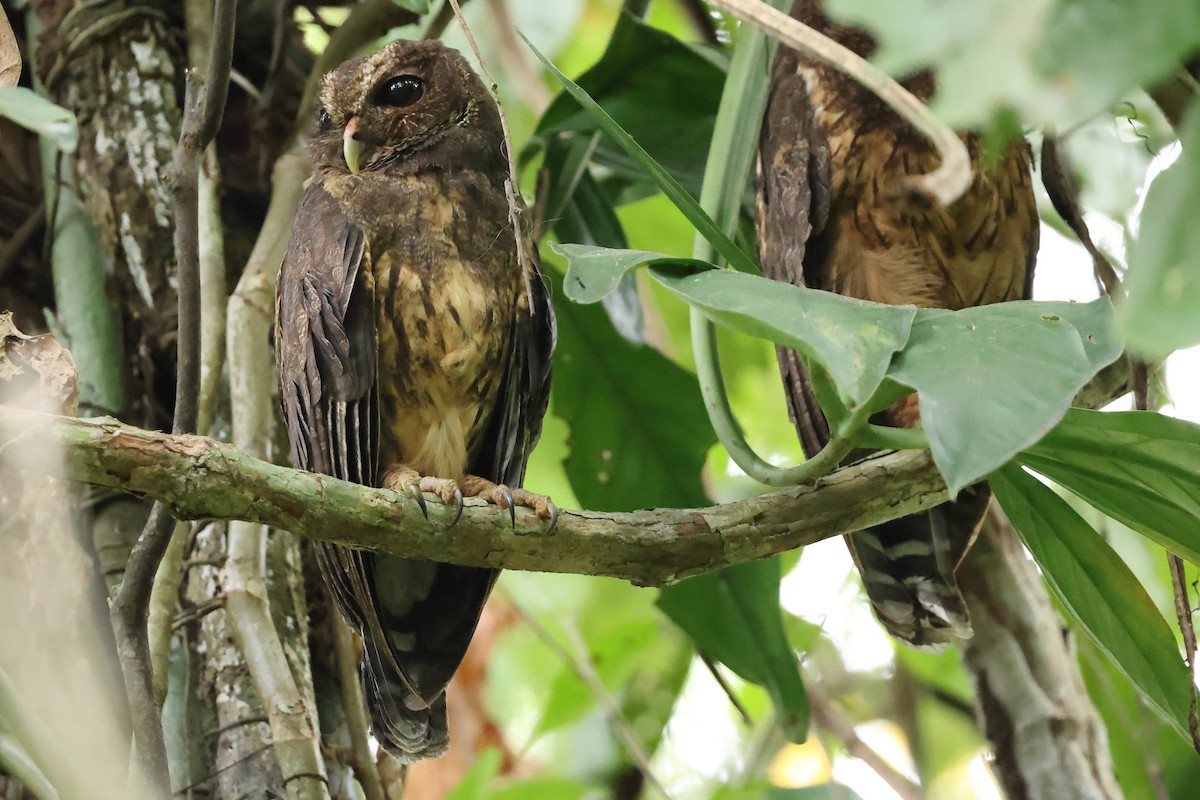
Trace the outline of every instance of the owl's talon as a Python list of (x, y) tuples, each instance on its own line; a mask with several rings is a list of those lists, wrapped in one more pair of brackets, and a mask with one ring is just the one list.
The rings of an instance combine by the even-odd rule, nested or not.
[(428, 521), (428, 512), (425, 499), (421, 490), (419, 484), (411, 484), (405, 487), (405, 491), (417, 504), (424, 518)]
[(460, 520), (463, 512), (464, 506), (462, 491), (456, 487), (454, 498), (454, 516), (448, 527), (454, 527)]

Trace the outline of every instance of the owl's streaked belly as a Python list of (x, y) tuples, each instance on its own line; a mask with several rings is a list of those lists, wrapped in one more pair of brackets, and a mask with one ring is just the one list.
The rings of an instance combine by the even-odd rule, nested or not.
[(456, 252), (440, 253), (434, 265), (405, 263), (395, 256), (382, 258), (374, 270), (378, 303), (394, 306), (394, 312), (381, 313), (378, 335), (381, 418), (385, 421), (381, 439), (381, 470), (398, 463), (407, 464), (423, 474), (457, 478), (466, 473), (469, 455), (486, 424), (506, 368), (515, 301), (510, 281), (495, 281), (479, 264), (461, 260)]

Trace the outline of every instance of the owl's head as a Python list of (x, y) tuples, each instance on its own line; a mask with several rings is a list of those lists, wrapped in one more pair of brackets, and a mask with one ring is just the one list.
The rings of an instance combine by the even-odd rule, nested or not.
[(319, 93), (316, 131), (308, 148), (318, 172), (359, 172), (374, 170), (386, 164), (407, 163), (418, 169), (423, 162), (451, 168), (460, 160), (463, 166), (491, 167), (496, 159), (503, 159), (501, 130), (495, 102), (460, 53), (435, 41), (396, 40), (372, 55), (347, 62), (324, 76)]

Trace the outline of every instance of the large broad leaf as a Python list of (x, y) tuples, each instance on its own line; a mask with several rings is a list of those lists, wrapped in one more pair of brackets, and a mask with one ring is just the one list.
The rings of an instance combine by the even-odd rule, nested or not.
[(1141, 584), (1112, 548), (1056, 493), (1013, 463), (992, 474), (990, 482), (998, 501), (1069, 612), (1092, 639), (1132, 681), (1150, 702), (1184, 737), (1188, 736), (1188, 712), (1192, 694), (1191, 677), (1176, 646), (1174, 635)]
[(1178, 63), (1200, 46), (1200, 4), (1190, 0), (1140, 0), (1133, 2), (1106, 0), (1060, 0), (1047, 20), (1044, 36), (1035, 55), (1035, 62), (1041, 73), (1059, 89), (1065, 106), (1061, 113), (1070, 113), (1076, 118), (1105, 109), (1129, 90), (1154, 84), (1177, 68)]
[(916, 309), (910, 306), (884, 306), (728, 270), (717, 270), (705, 262), (636, 250), (616, 250), (565, 244), (551, 247), (569, 260), (569, 269), (565, 284), (566, 295), (577, 302), (594, 302), (613, 288), (624, 273), (642, 266), (651, 266), (651, 274), (663, 285), (714, 320), (730, 328), (794, 348), (824, 365), (848, 400), (859, 403), (870, 397), (882, 380), (893, 355), (905, 345)]
[(681, 265), (699, 271), (714, 269), (714, 265), (698, 260), (639, 250), (599, 247), (573, 243), (564, 244), (550, 243), (550, 249), (567, 259), (568, 269), (564, 282), (564, 291), (567, 297), (577, 303), (589, 304), (599, 301), (615, 290), (623, 278), (638, 267), (659, 264), (672, 264)]
[(1080, 496), (1096, 508), (1186, 559), (1200, 565), (1200, 436), (1200, 426), (1153, 412), (1130, 412), (1108, 413), (1072, 409), (1058, 426), (1032, 448), (1020, 454), (1019, 461)]
[(1129, 268), (1126, 283), (1128, 297), (1121, 310), (1121, 317), (1131, 346), (1155, 359), (1163, 357), (1174, 350), (1200, 343), (1200, 227), (1196, 222), (1196, 209), (1200, 207), (1200, 104), (1194, 104), (1180, 131), (1182, 150), (1177, 161), (1154, 180), (1147, 193), (1140, 218), (1138, 234), (1129, 251)]
[(651, 268), (651, 273), (658, 281), (713, 320), (728, 327), (793, 348), (822, 364), (833, 378), (844, 399), (853, 404), (868, 401), (881, 382), (895, 353), (905, 346), (916, 311), (915, 307), (882, 305), (727, 270), (713, 270), (693, 274), (677, 269)]
[[(723, 71), (710, 54), (704, 53), (645, 23), (629, 13), (621, 13), (602, 59), (580, 77), (577, 83), (693, 195), (699, 194), (724, 78)], [(590, 133), (601, 129), (595, 118), (566, 92), (555, 99), (538, 124), (537, 133), (547, 138), (566, 131)], [(645, 171), (611, 137), (605, 136), (593, 155), (594, 160), (627, 180), (647, 183)]]
[(429, 0), (392, 0), (398, 5), (404, 8), (419, 14), (424, 14), (428, 12), (429, 8)]
[(1065, 129), (1117, 102), (1128, 90), (1153, 84), (1168, 73), (1179, 60), (1200, 43), (1200, 6), (1190, 0), (1145, 0), (1136, 3), (1111, 0), (975, 0), (968, 2), (920, 0), (898, 3), (888, 0), (829, 0), (829, 14), (870, 29), (881, 46), (873, 60), (896, 76), (932, 66), (939, 77), (933, 109), (955, 128), (985, 125), (1005, 108), (1015, 109), (1027, 125)]
[(608, 318), (599, 308), (560, 302), (557, 306), (559, 337), (555, 360), (554, 413), (568, 423), (570, 455), (564, 465), (578, 500), (586, 508), (601, 511), (631, 510), (655, 506), (692, 507), (708, 503), (699, 479), (708, 449), (715, 441), (695, 377), (649, 346), (634, 344), (617, 334)]
[(1107, 298), (1087, 304), (1015, 302), (954, 311), (927, 309), (919, 311), (908, 344), (887, 373), (890, 378), (919, 392), (921, 419), (935, 460), (952, 494), (1008, 461), (1013, 455), (1037, 441), (1062, 418), (1075, 394), (1098, 370), (1120, 356), (1120, 344), (1112, 334), (1112, 310)]
[(792, 741), (803, 742), (807, 736), (809, 707), (796, 656), (788, 643), (779, 606), (780, 566), (777, 557), (727, 568), (717, 573), (698, 576), (663, 589), (658, 604), (694, 641), (698, 649), (727, 666), (747, 681), (763, 686), (771, 697), (783, 729)]
[(68, 153), (74, 151), (78, 137), (78, 129), (74, 115), (68, 110), (55, 104), (27, 88), (21, 87), (0, 88), (0, 115), (15, 123), (49, 139), (60, 149)]

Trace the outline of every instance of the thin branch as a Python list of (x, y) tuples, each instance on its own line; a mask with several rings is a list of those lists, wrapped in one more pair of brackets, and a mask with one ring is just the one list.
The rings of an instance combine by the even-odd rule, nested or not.
[(1195, 688), (1197, 643), (1192, 616), (1192, 609), (1187, 587), (1185, 568), (1182, 558), (1172, 553), (1167, 554), (1174, 593), (1174, 602), (1178, 623), (1183, 637), (1185, 662), (1189, 669), (1191, 677), (1190, 703), (1188, 721), (1193, 746), (1200, 754), (1200, 718), (1197, 706), (1197, 693)]
[(962, 195), (971, 184), (972, 176), (968, 151), (959, 136), (932, 114), (928, 107), (892, 78), (858, 55), (793, 18), (776, 10), (760, 0), (708, 0), (711, 4), (762, 30), (770, 36), (806, 55), (821, 61), (853, 78), (873, 93), (933, 143), (940, 155), (941, 164), (934, 172), (908, 179), (912, 188), (929, 196), (942, 205), (948, 205)]
[(924, 793), (920, 786), (915, 783), (887, 761), (858, 736), (851, 721), (837, 709), (812, 685), (807, 688), (814, 722), (841, 743), (850, 755), (864, 762), (904, 800), (922, 800)]
[(569, 619), (565, 624), (564, 628), (571, 642), (571, 650), (566, 647), (534, 616), (509, 593), (506, 598), (522, 620), (534, 633), (590, 690), (604, 711), (612, 728), (625, 745), (647, 784), (651, 785), (661, 797), (671, 800), (671, 797), (654, 773), (640, 740), (616, 700), (604, 685), (591, 660), (586, 642), (574, 621)]
[(359, 781), (367, 800), (386, 800), (369, 739), (369, 727), (359, 674), (358, 646), (354, 632), (340, 614), (333, 614), (330, 624), (333, 629), (336, 667), (342, 694), (342, 704), (351, 743), (350, 762)]
[(492, 95), (495, 100), (503, 138), (504, 153), (508, 166), (509, 175), (505, 183), (506, 195), (508, 202), (510, 222), (512, 226), (518, 260), (528, 297), (529, 309), (536, 308), (533, 298), (532, 282), (540, 279), (536, 274), (536, 269), (531, 262), (527, 248), (529, 243), (525, 235), (525, 227), (523, 223), (523, 204), (520, 199), (518, 171), (507, 120), (498, 96), (498, 86), (462, 13), (458, 0), (447, 0), (475, 56)]
[[(174, 164), (172, 168), (178, 291), (177, 377), (173, 430), (178, 435), (195, 429), (199, 391), (200, 311), (198, 233), (198, 182), (201, 153), (216, 134), (224, 109), (232, 57), (236, 0), (217, 0), (204, 96), (189, 80), (187, 104)], [(140, 538), (133, 548), (122, 584), (112, 604), (112, 618), (134, 726), (138, 758), (147, 778), (162, 789), (169, 789), (170, 781), (159, 713), (153, 693), (151, 659), (148, 642), (147, 621), (152, 584), (175, 525), (166, 507), (156, 502)]]
[(927, 452), (906, 452), (875, 457), (829, 474), (816, 486), (798, 486), (727, 504), (697, 509), (654, 509), (616, 513), (563, 511), (551, 533), (533, 512), (520, 509), (514, 529), (505, 513), (476, 500), (469, 502), (458, 525), (448, 530), (454, 512), (429, 495), (428, 521), (406, 495), (276, 466), (227, 445), (197, 436), (174, 436), (140, 429), (113, 421), (64, 418), (0, 405), (0, 440), (36, 433), (62, 444), (69, 453), (60, 476), (150, 496), (167, 503), (180, 518), (239, 519), (285, 529), (301, 535), (401, 556), (478, 566), (612, 576), (645, 585), (659, 585), (711, 570), (764, 557), (927, 509), (947, 500), (945, 485)]

